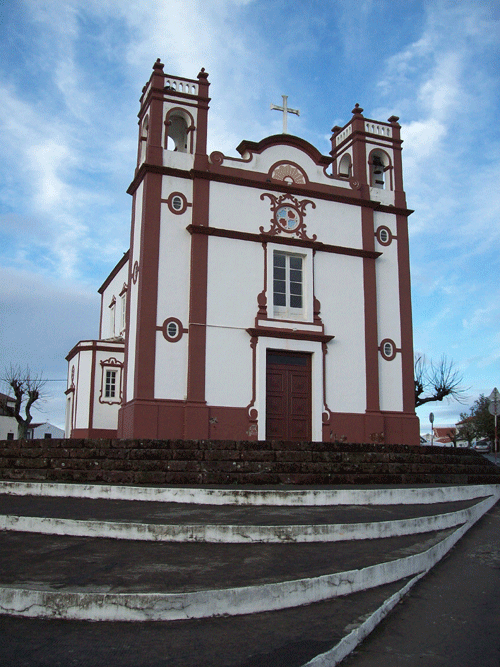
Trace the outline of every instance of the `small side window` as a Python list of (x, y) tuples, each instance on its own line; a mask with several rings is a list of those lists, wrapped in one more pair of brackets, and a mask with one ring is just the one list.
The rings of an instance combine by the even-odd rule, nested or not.
[(114, 398), (116, 394), (116, 379), (117, 371), (113, 370), (106, 370), (105, 379), (105, 390), (104, 394), (105, 398)]
[(395, 238), (389, 228), (385, 226), (381, 226), (376, 230), (375, 235), (379, 243), (383, 246), (389, 246), (394, 238)]
[(162, 331), (164, 337), (168, 342), (175, 343), (181, 339), (185, 331), (182, 325), (181, 321), (174, 317), (170, 317), (163, 322)]
[(178, 324), (176, 322), (172, 321), (167, 325), (167, 336), (170, 338), (176, 338), (178, 334), (179, 330)]
[(379, 349), (383, 358), (387, 361), (391, 361), (395, 358), (398, 351), (395, 344), (393, 340), (389, 339), (385, 339), (380, 343)]

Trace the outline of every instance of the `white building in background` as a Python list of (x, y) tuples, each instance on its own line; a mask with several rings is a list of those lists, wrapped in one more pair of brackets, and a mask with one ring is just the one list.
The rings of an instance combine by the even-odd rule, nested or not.
[(4, 406), (7, 405), (13, 408), (15, 404), (15, 399), (0, 392), (0, 440), (14, 440), (18, 438), (18, 425), (16, 419), (8, 414), (8, 413)]
[(386, 123), (367, 119), (357, 104), (345, 126), (333, 128), (331, 155), (325, 156), (303, 139), (283, 133), (257, 142), (242, 141), (236, 158), (207, 150), (209, 76), (203, 69), (195, 80), (166, 75), (158, 60), (141, 97), (137, 167), (128, 191), (132, 196), (131, 246), (101, 287), (101, 317), (99, 339), (79, 342), (68, 355), (67, 436), (129, 438), (331, 440), (419, 444), (419, 423), (414, 410), (413, 359), (407, 209), (402, 176), (400, 127), (394, 115)]
[(65, 437), (65, 431), (53, 425), (48, 422), (42, 423), (33, 423), (29, 425), (28, 432), (28, 439), (61, 439)]

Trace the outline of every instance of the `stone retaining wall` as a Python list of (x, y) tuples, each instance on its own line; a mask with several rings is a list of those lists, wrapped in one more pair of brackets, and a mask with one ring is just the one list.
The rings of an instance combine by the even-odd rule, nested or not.
[(500, 470), (477, 452), (459, 449), (367, 444), (217, 441), (97, 440), (48, 440), (0, 441), (0, 478), (7, 480), (94, 482), (124, 484), (174, 485), (223, 484), (410, 484), (429, 483), (452, 484), (479, 484), (500, 483)]

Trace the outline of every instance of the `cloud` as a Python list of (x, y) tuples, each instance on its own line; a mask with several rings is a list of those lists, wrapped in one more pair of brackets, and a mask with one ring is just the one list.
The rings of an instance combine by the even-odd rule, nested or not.
[(56, 425), (64, 425), (64, 396), (67, 367), (65, 356), (79, 340), (96, 338), (98, 334), (99, 298), (95, 290), (87, 290), (75, 284), (65, 284), (25, 270), (0, 268), (0, 281), (2, 288), (0, 295), (0, 311), (2, 315), (0, 330), (0, 371), (11, 363), (29, 366), (33, 372), (40, 373), (52, 382), (47, 384), (48, 395), (46, 413)]

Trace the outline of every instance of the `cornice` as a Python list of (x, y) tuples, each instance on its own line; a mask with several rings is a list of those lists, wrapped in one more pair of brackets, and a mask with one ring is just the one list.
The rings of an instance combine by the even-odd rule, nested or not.
[(351, 195), (343, 194), (344, 189), (324, 184), (319, 184), (315, 187), (309, 183), (304, 185), (288, 184), (283, 181), (270, 181), (268, 174), (256, 173), (254, 178), (249, 177), (249, 172), (242, 169), (236, 169), (210, 166), (210, 171), (197, 169), (185, 170), (165, 166), (161, 166), (143, 163), (140, 167), (126, 192), (132, 196), (147, 172), (178, 177), (191, 180), (200, 179), (240, 186), (269, 190), (274, 192), (289, 193), (302, 197), (306, 196), (327, 201), (333, 201), (372, 209), (396, 215), (402, 215), (407, 217), (413, 213), (412, 209), (381, 204), (380, 202), (355, 196), (353, 190)]
[(296, 247), (304, 247), (311, 248), (316, 251), (352, 256), (371, 259), (376, 259), (383, 253), (374, 251), (333, 245), (323, 243), (323, 242), (297, 238), (292, 238), (262, 233), (258, 234), (254, 233), (190, 224), (186, 228), (190, 234), (200, 234), (208, 236), (213, 236), (260, 243), (269, 243), (278, 244)]

